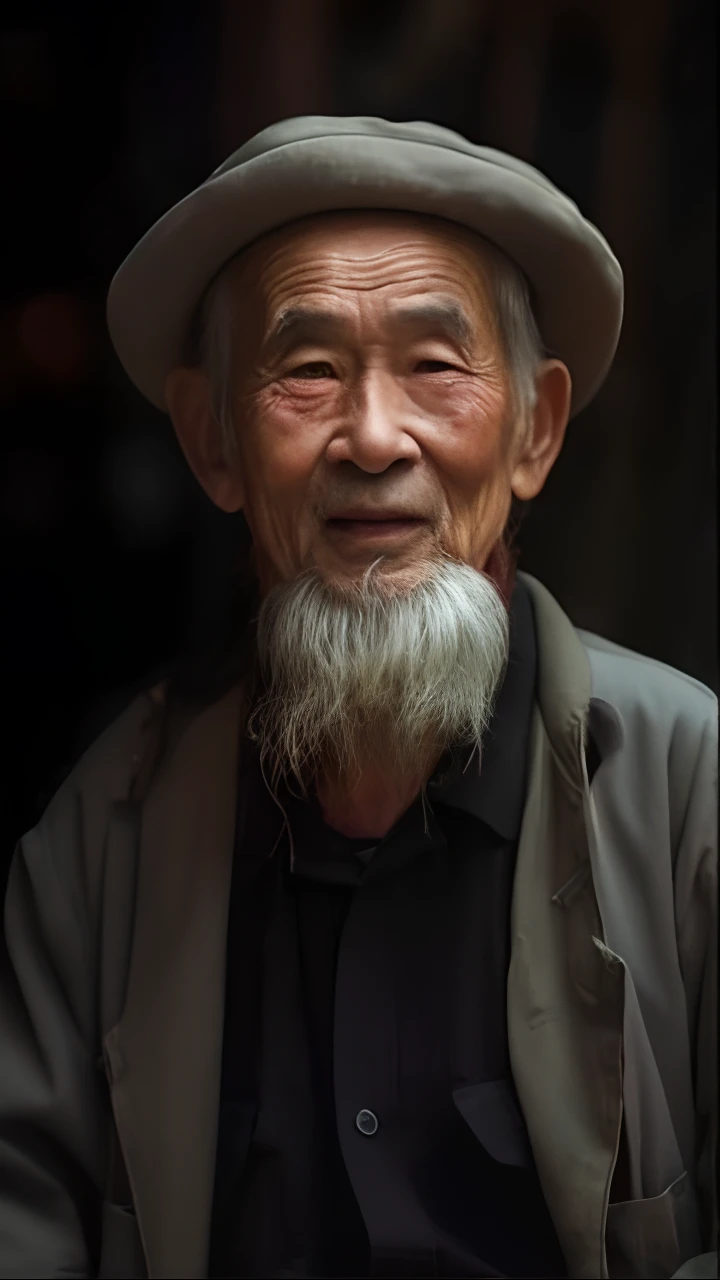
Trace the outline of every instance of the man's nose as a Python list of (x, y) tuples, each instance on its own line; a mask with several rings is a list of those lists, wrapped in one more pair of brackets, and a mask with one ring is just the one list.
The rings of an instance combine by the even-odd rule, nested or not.
[(395, 461), (418, 461), (421, 456), (420, 446), (415, 436), (411, 405), (389, 372), (376, 370), (366, 374), (358, 386), (341, 427), (331, 441), (326, 452), (327, 460), (332, 463), (350, 461), (363, 471), (376, 474), (387, 470)]

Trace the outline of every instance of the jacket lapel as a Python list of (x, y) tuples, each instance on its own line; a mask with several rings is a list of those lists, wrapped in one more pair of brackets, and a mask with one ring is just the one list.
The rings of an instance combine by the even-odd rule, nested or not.
[(196, 1277), (206, 1275), (216, 1147), (223, 1026), (227, 922), (235, 817), (241, 690), (236, 688), (195, 718), (166, 755), (143, 806), (135, 922), (125, 1007), (121, 1020), (105, 1037), (105, 1053), (118, 1132), (133, 1195), (150, 1277)]
[(622, 1105), (623, 966), (603, 944), (602, 928), (593, 885), (592, 826), (590, 821), (584, 747), (591, 688), (589, 663), (583, 648), (564, 613), (540, 584), (523, 575), (533, 595), (538, 639), (538, 701), (531, 732), (529, 786), (517, 856), (512, 909), (512, 948), (507, 992), (508, 1032), (512, 1072), (526, 1121), (540, 1180), (572, 1277), (607, 1277), (604, 1236), (610, 1185), (619, 1142)]

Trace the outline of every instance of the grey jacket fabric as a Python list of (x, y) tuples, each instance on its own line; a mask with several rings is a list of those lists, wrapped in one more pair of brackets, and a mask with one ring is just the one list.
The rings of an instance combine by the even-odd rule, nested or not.
[[(575, 629), (544, 587), (525, 575), (535, 608), (538, 638), (538, 690), (531, 735), (530, 775), (514, 880), (507, 1004), (511, 1066), (545, 1195), (572, 1277), (687, 1277), (711, 1275), (715, 1242), (717, 864), (716, 845), (717, 701), (708, 689), (678, 672)], [(237, 686), (210, 705), (170, 711), (163, 686), (136, 700), (88, 751), (14, 854), (7, 894), (0, 991), (0, 1276), (206, 1277), (220, 1079), (225, 953), (242, 689)], [(584, 759), (588, 732), (602, 759), (590, 787)]]

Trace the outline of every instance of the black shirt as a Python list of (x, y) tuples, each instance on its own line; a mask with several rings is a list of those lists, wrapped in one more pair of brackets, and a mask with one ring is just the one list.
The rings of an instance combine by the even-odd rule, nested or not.
[(525, 795), (527, 742), (534, 697), (536, 655), (532, 608), (526, 588), (518, 583), (512, 599), (509, 665), (481, 755), (449, 751), (427, 788), (379, 843), (348, 839), (326, 826), (317, 799), (299, 800), (285, 787), (279, 796), (293, 835), (293, 862), (280, 808), (270, 796), (249, 742), (244, 744), (229, 926), (225, 1032), (209, 1276), (565, 1276), (565, 1266), (538, 1181), (509, 1066), (505, 1009), (512, 879)]

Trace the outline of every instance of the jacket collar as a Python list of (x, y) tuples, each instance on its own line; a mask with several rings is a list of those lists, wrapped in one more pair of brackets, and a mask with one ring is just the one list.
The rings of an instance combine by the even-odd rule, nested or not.
[(592, 689), (591, 670), (586, 651), (568, 617), (547, 589), (535, 577), (519, 572), (518, 577), (529, 589), (535, 613), (537, 642), (537, 702), (555, 759), (568, 783), (576, 790), (582, 792), (584, 787), (583, 750), (586, 744), (587, 725)]

